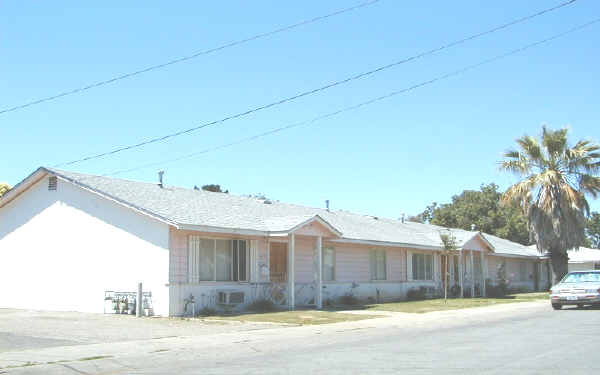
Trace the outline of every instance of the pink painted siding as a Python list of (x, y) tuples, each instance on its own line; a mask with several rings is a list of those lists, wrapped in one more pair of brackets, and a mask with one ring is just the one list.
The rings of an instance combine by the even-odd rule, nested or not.
[(495, 282), (496, 280), (497, 282), (497, 276), (498, 268), (502, 263), (502, 261), (506, 258), (502, 258), (494, 256), (488, 256), (487, 260), (488, 264), (488, 278), (489, 278)]
[[(511, 258), (499, 256), (488, 256), (488, 277), (497, 283), (497, 271), (499, 266), (504, 262), (506, 263), (506, 276), (510, 284), (510, 288), (524, 288), (533, 290), (535, 286), (534, 269), (537, 265), (537, 261), (535, 260), (524, 258)], [(520, 265), (523, 261), (526, 266), (525, 278), (523, 281), (520, 276)], [(543, 276), (540, 275), (542, 278), (540, 282), (541, 287), (543, 283)]]
[(188, 236), (180, 230), (170, 229), (170, 247), (169, 270), (169, 283), (183, 283), (187, 282), (188, 258)]
[[(370, 266), (370, 251), (373, 247), (364, 246), (333, 244), (328, 243), (323, 246), (332, 247), (335, 249), (336, 264), (335, 263), (336, 282), (367, 282), (371, 281)], [(387, 281), (406, 281), (406, 250), (399, 248), (386, 248), (386, 267)]]
[(346, 282), (359, 281), (370, 281), (370, 267), (369, 248), (346, 245), (336, 244), (332, 246), (335, 248), (336, 256), (336, 281)]
[(388, 268), (387, 279), (390, 281), (406, 281), (406, 250), (402, 249), (395, 248), (391, 248), (387, 250), (387, 270)]
[(296, 237), (295, 244), (295, 280), (299, 283), (308, 283), (312, 282), (314, 277), (313, 273), (313, 258), (315, 246), (315, 240), (311, 238), (304, 238)]
[(268, 243), (266, 239), (259, 239), (257, 242), (257, 260), (258, 262), (255, 270), (257, 274), (253, 276), (253, 280), (261, 282), (265, 282), (269, 281), (269, 275), (268, 271), (264, 275), (261, 270), (265, 269), (268, 270), (269, 265)]

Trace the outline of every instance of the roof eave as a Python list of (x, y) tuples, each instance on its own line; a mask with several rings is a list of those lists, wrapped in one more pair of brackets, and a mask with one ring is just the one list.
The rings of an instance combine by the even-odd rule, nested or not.
[(136, 206), (116, 197), (102, 191), (95, 189), (88, 185), (77, 180), (71, 178), (55, 171), (50, 170), (43, 168), (48, 174), (51, 174), (62, 180), (70, 183), (82, 189), (102, 197), (106, 199), (133, 210), (140, 214), (147, 216), (171, 226), (178, 228), (181, 226), (179, 224), (169, 219), (158, 214), (148, 210), (141, 207)]
[(414, 249), (425, 250), (439, 251), (443, 250), (443, 247), (439, 246), (422, 245), (416, 244), (404, 243), (387, 241), (369, 240), (358, 239), (344, 238), (334, 239), (329, 241), (336, 243), (343, 243), (365, 245), (377, 246), (392, 247), (397, 247)]
[(45, 167), (40, 167), (37, 169), (28, 176), (13, 187), (0, 198), (0, 208), (11, 202), (28, 189), (48, 174), (49, 172)]
[(337, 229), (327, 221), (318, 214), (298, 224), (286, 232), (290, 234), (311, 223), (317, 222), (325, 227), (333, 234), (340, 239), (342, 236), (342, 232)]

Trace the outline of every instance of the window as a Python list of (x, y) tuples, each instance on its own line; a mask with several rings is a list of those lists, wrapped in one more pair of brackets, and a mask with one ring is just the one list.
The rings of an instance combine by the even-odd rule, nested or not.
[(216, 281), (232, 281), (232, 272), (233, 268), (232, 259), (232, 241), (224, 240), (216, 240)]
[(243, 240), (232, 240), (233, 250), (233, 280), (238, 281), (248, 281), (248, 276), (249, 265), (248, 258), (249, 260), (248, 253), (247, 242)]
[(412, 280), (433, 280), (433, 255), (429, 254), (412, 254)]
[(198, 278), (202, 281), (210, 281), (214, 280), (215, 276), (215, 241), (211, 240), (199, 239), (199, 255), (197, 259), (200, 278)]
[(322, 275), (323, 281), (331, 281), (335, 280), (335, 250), (332, 248), (322, 248)]
[(189, 266), (190, 282), (207, 281), (248, 281), (249, 267), (249, 249), (245, 240), (223, 240), (203, 239), (197, 236), (190, 236), (189, 241)]
[(519, 280), (522, 281), (527, 281), (527, 263), (524, 261), (520, 261), (519, 264)]
[(371, 280), (386, 280), (386, 254), (385, 250), (370, 250), (370, 264)]

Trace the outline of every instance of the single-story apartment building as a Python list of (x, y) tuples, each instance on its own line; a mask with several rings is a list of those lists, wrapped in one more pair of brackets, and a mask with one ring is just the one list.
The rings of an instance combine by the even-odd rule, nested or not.
[(293, 309), (297, 306), (321, 306), (348, 294), (360, 299), (378, 301), (403, 299), (411, 289), (422, 288), (430, 295), (439, 295), (444, 286), (443, 270), (448, 269), (448, 289), (461, 296), (486, 295), (486, 285), (497, 283), (499, 277), (506, 278), (510, 287), (523, 290), (546, 290), (551, 282), (549, 261), (534, 249), (481, 232), (451, 229), (460, 250), (446, 255), (439, 234), (447, 229), (438, 226), (284, 203), (265, 199), (176, 187), (164, 184), (133, 181), (64, 171), (41, 167), (0, 198), (0, 300), (0, 307), (101, 312), (105, 310), (104, 291), (135, 290), (137, 283), (142, 281), (145, 291), (151, 292), (155, 314), (176, 317), (189, 313), (192, 304), (197, 312), (204, 307), (242, 309), (254, 300), (265, 298)]
[(591, 248), (579, 247), (579, 249), (573, 249), (568, 251), (568, 255), (569, 259), (568, 264), (568, 271), (574, 271), (589, 270), (600, 269), (600, 250)]
[[(567, 251), (568, 259), (568, 271), (596, 270), (600, 269), (600, 249), (596, 249), (583, 247), (580, 247), (576, 249), (571, 249)], [(534, 250), (538, 248), (534, 244), (529, 247)]]

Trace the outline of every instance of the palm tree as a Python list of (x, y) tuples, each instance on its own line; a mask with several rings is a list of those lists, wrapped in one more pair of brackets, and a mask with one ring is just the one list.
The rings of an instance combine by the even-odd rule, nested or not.
[(587, 140), (580, 140), (571, 148), (568, 143), (568, 129), (551, 130), (543, 126), (541, 139), (526, 135), (516, 140), (519, 150), (510, 150), (504, 153), (505, 160), (501, 162), (501, 170), (512, 172), (521, 177), (521, 181), (511, 186), (503, 195), (503, 202), (517, 202), (528, 217), (529, 229), (537, 244), (538, 251), (543, 252), (548, 251), (550, 254), (555, 284), (568, 272), (568, 260), (567, 249), (576, 248), (584, 244), (586, 219), (589, 215), (589, 207), (586, 197), (586, 193), (596, 198), (600, 190), (600, 179), (597, 175), (600, 169), (600, 146)]
[(10, 185), (9, 185), (5, 183), (0, 183), (0, 197), (1, 197), (7, 192), (11, 189)]

